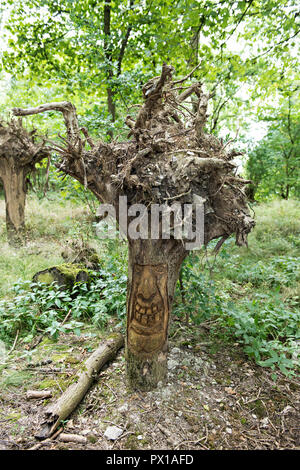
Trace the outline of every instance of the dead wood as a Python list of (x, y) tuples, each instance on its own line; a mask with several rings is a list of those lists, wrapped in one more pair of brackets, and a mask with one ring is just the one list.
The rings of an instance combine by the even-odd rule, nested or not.
[(61, 433), (58, 438), (59, 441), (66, 442), (71, 442), (81, 444), (86, 444), (88, 441), (86, 437), (79, 435), (73, 434)]
[(67, 388), (67, 389), (55, 403), (50, 405), (45, 412), (45, 421), (43, 422), (39, 431), (35, 436), (38, 439), (42, 440), (50, 437), (58, 427), (62, 421), (66, 419), (79, 404), (91, 386), (100, 370), (107, 362), (112, 360), (116, 356), (117, 352), (124, 344), (124, 337), (119, 333), (112, 336), (99, 346), (89, 358), (85, 362), (79, 373), (74, 378), (75, 382)]
[(157, 425), (157, 426), (162, 433), (167, 437), (167, 442), (171, 445), (176, 448), (178, 445), (178, 443), (176, 439), (170, 431), (166, 428), (160, 424)]
[(62, 433), (63, 429), (64, 428), (60, 428), (49, 438), (45, 439), (45, 440), (36, 444), (28, 449), (29, 450), (37, 450), (41, 448), (50, 444), (53, 444), (53, 441)]
[(76, 107), (69, 102), (58, 102), (56, 103), (47, 103), (34, 108), (23, 109), (19, 108), (13, 108), (13, 113), (18, 116), (23, 116), (37, 114), (42, 112), (51, 111), (57, 111), (62, 112), (67, 130), (68, 138), (73, 141), (77, 139), (79, 132), (78, 122), (76, 112)]
[(206, 132), (207, 107), (211, 94), (203, 92), (200, 81), (196, 81), (186, 87), (175, 86), (189, 79), (198, 66), (183, 79), (173, 80), (174, 68), (163, 63), (161, 75), (153, 78), (143, 86), (144, 105), (139, 109), (137, 116), (127, 116), (125, 121), (129, 128), (129, 140), (125, 142), (95, 142), (90, 139), (86, 129), (79, 129), (75, 108), (70, 102), (50, 103), (28, 109), (13, 108), (14, 114), (20, 116), (29, 115), (51, 110), (56, 110), (63, 113), (67, 130), (68, 138), (62, 140), (62, 145), (52, 144), (61, 157), (58, 167), (61, 171), (74, 177), (95, 194), (101, 202), (110, 203), (117, 208), (119, 195), (127, 195), (128, 203), (159, 204), (174, 200), (178, 203), (184, 204), (193, 203), (196, 196), (200, 196), (205, 203), (205, 244), (214, 238), (227, 237), (235, 232), (237, 244), (247, 244), (247, 235), (254, 225), (248, 209), (246, 196), (241, 187), (248, 182), (236, 176), (236, 166), (231, 160), (241, 152), (229, 149), (229, 144)]
[(21, 120), (13, 120), (7, 123), (0, 122), (0, 178), (3, 183), (5, 195), (6, 211), (6, 223), (8, 239), (11, 244), (16, 245), (22, 241), (25, 224), (25, 217), (26, 183), (28, 174), (34, 170), (35, 164), (45, 158), (49, 158), (50, 152), (45, 147), (45, 139), (40, 139), (39, 143), (34, 131), (28, 132), (22, 125)]
[(26, 397), (29, 399), (43, 399), (50, 398), (52, 397), (52, 393), (49, 391), (38, 391), (28, 390), (26, 394)]
[(55, 266), (54, 266), (38, 272), (34, 274), (33, 278), (33, 282), (46, 284), (51, 285), (54, 281), (63, 290), (72, 288), (75, 283), (86, 283), (89, 281), (90, 277), (89, 273), (83, 264), (70, 263), (67, 263)]

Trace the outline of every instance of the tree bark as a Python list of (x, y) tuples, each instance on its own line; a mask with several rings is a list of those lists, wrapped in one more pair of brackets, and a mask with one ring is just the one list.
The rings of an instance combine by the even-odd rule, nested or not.
[[(104, 35), (105, 33), (104, 46), (105, 56), (107, 68), (107, 78), (108, 82), (107, 89), (107, 102), (108, 110), (112, 118), (112, 122), (115, 122), (116, 116), (116, 107), (114, 99), (115, 94), (111, 86), (111, 82), (114, 76), (112, 65), (112, 56), (111, 33), (111, 0), (105, 0), (104, 5)], [(110, 130), (108, 133), (112, 139), (113, 136), (113, 132)]]
[[(49, 158), (49, 151), (45, 146), (45, 139), (37, 143), (36, 141), (35, 130), (28, 132), (23, 127), (20, 119), (17, 121), (13, 119), (5, 125), (0, 121), (0, 178), (3, 182), (6, 206), (6, 221), (8, 240), (10, 244), (17, 245), (23, 241), (25, 222), (26, 176), (35, 168), (35, 164), (45, 158)], [(26, 109), (25, 114), (29, 112)]]
[(4, 188), (6, 208), (6, 221), (7, 235), (9, 243), (13, 245), (17, 245), (21, 243), (23, 239), (25, 226), (25, 211), (26, 189), (26, 177), (27, 173), (25, 167), (16, 168), (13, 161), (9, 162), (5, 162), (4, 169), (1, 173), (1, 176)]
[(90, 277), (88, 270), (81, 264), (64, 263), (60, 265), (54, 266), (38, 272), (33, 276), (33, 281), (50, 285), (55, 281), (62, 290), (66, 289), (70, 289), (77, 283), (81, 282), (86, 283), (89, 281)]
[(156, 387), (158, 382), (166, 380), (167, 369), (168, 329), (175, 288), (181, 265), (187, 253), (181, 241), (173, 239), (169, 240), (129, 240), (129, 253), (127, 307), (127, 337), (126, 344), (127, 376), (130, 387), (142, 390), (149, 390)]

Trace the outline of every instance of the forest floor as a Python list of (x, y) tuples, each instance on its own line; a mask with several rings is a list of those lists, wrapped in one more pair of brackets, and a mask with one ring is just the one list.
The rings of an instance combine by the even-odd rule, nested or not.
[[(185, 302), (174, 316), (170, 328), (169, 341), (168, 381), (153, 391), (142, 393), (130, 391), (126, 385), (124, 350), (120, 350), (114, 361), (105, 367), (79, 406), (63, 424), (64, 433), (86, 436), (86, 444), (60, 442), (59, 438), (41, 443), (34, 437), (39, 429), (45, 407), (61, 395), (68, 385), (82, 362), (113, 331), (120, 328), (120, 318), (108, 317), (107, 325), (100, 327), (87, 320), (79, 335), (61, 332), (56, 341), (44, 331), (35, 331), (29, 342), (28, 331), (21, 332), (17, 339), (15, 326), (6, 344), (6, 333), (2, 334), (0, 344), (0, 448), (18, 450), (34, 448), (47, 449), (124, 449), (300, 449), (300, 382), (296, 376), (286, 377), (278, 367), (262, 367), (246, 354), (241, 339), (225, 333), (234, 318), (238, 327), (245, 326), (244, 337), (253, 325), (251, 312), (263, 321), (279, 322), (285, 329), (291, 314), (299, 309), (300, 289), (299, 277), (300, 231), (300, 214), (298, 202), (276, 202), (257, 208), (258, 223), (249, 241), (250, 250), (240, 249), (228, 244), (214, 263), (214, 287), (220, 299), (211, 301), (211, 289), (206, 280), (196, 278), (201, 295), (193, 284), (185, 292)], [(10, 289), (17, 280), (30, 280), (35, 272), (63, 262), (60, 253), (66, 241), (87, 234), (92, 219), (86, 205), (48, 199), (39, 200), (31, 195), (26, 209), (27, 243), (17, 251), (6, 244), (4, 200), (0, 200), (0, 295), (2, 299), (12, 299), (14, 295)], [(204, 312), (206, 316), (188, 326), (178, 319), (180, 311), (184, 314), (185, 306)], [(220, 302), (225, 305), (228, 300), (234, 303), (240, 310), (224, 309), (221, 327), (216, 335), (216, 318), (211, 312)], [(50, 400), (29, 400), (26, 396), (27, 390), (48, 390), (53, 394)], [(107, 440), (105, 432), (109, 426), (116, 426), (123, 431), (116, 441)], [(109, 253), (108, 265), (115, 256), (126, 264), (126, 254), (121, 251)], [(10, 351), (16, 337), (15, 349)], [(60, 323), (66, 314), (58, 318)]]
[[(150, 392), (134, 392), (127, 389), (124, 353), (122, 349), (114, 361), (101, 371), (95, 383), (77, 409), (63, 424), (64, 432), (87, 437), (86, 444), (60, 442), (59, 438), (38, 443), (34, 436), (39, 430), (45, 407), (50, 400), (27, 400), (26, 390), (48, 390), (53, 393), (53, 400), (60, 395), (80, 364), (102, 338), (88, 330), (77, 336), (71, 334), (61, 335), (58, 342), (53, 342), (45, 337), (36, 348), (29, 365), (22, 356), (21, 351), (14, 351), (2, 373), (2, 385), (0, 395), (0, 445), (2, 449), (28, 449), (32, 448), (49, 449), (113, 449), (118, 450), (153, 449), (300, 449), (299, 413), (300, 397), (299, 393), (300, 383), (280, 375), (274, 382), (271, 372), (256, 365), (248, 360), (238, 345), (217, 343), (209, 337), (210, 323), (187, 329), (175, 321), (171, 328), (167, 383)], [(114, 442), (103, 435), (109, 426), (116, 426), (122, 430), (121, 436)]]

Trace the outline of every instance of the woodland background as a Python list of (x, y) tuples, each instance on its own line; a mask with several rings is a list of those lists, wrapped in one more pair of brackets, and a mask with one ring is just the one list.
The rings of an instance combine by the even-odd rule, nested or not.
[[(299, 2), (292, 0), (211, 1), (207, 0), (105, 0), (26, 0), (0, 2), (0, 61), (0, 116), (5, 121), (15, 106), (24, 108), (51, 101), (71, 101), (77, 108), (80, 125), (87, 127), (91, 135), (105, 140), (126, 139), (128, 131), (124, 124), (125, 118), (141, 100), (141, 85), (158, 74), (164, 61), (173, 65), (178, 76), (184, 76), (201, 61), (195, 75), (213, 95), (209, 108), (208, 131), (226, 140), (236, 139), (235, 147), (245, 153), (239, 159), (240, 174), (253, 182), (247, 190), (257, 225), (249, 237), (249, 248), (235, 248), (233, 239), (227, 239), (217, 257), (212, 254), (215, 242), (186, 258), (178, 287), (170, 335), (176, 347), (199, 352), (199, 334), (209, 338), (207, 350), (213, 357), (226, 345), (229, 351), (237, 349), (247, 364), (267, 373), (270, 381), (291, 380), (295, 383), (299, 365), (300, 279), (300, 193)], [(31, 387), (42, 382), (23, 366), (44, 358), (44, 353), (34, 346), (36, 338), (42, 335), (50, 356), (73, 357), (71, 353), (57, 346), (65, 343), (72, 348), (79, 337), (92, 341), (111, 329), (125, 327), (127, 247), (118, 241), (99, 242), (95, 232), (97, 202), (92, 194), (70, 177), (61, 177), (54, 164), (58, 156), (54, 155), (50, 166), (43, 160), (29, 177), (26, 211), (26, 244), (18, 249), (10, 247), (6, 241), (4, 196), (2, 191), (0, 203), (0, 296), (0, 336), (3, 360), (0, 365), (2, 390), (15, 395), (18, 386)], [(72, 292), (42, 287), (32, 282), (32, 276), (38, 271), (62, 262), (61, 253), (71, 239), (91, 244), (100, 256), (100, 270), (91, 273), (91, 286), (75, 285)], [(26, 118), (26, 124), (53, 139), (64, 132), (62, 117), (55, 112)], [(22, 436), (25, 431), (21, 402), (19, 411), (11, 410), (6, 403), (0, 412), (10, 424), (9, 435)], [(124, 448), (147, 448), (153, 441), (138, 439), (140, 429)], [(276, 448), (270, 429), (269, 445), (246, 438), (246, 448)], [(58, 382), (52, 379), (43, 385), (59, 392), (63, 386), (63, 375)], [(207, 448), (220, 448), (220, 444), (210, 432), (204, 442)], [(227, 433), (229, 449), (241, 445)], [(239, 423), (247, 427), (251, 420), (241, 415)], [(279, 441), (279, 446), (294, 447), (295, 442)], [(280, 412), (291, 404), (283, 400)], [(180, 373), (184, 381), (188, 372), (183, 368)], [(73, 315), (63, 322), (71, 308)]]

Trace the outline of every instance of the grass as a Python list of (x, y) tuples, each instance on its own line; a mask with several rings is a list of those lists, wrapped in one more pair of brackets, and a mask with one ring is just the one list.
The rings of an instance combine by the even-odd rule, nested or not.
[(61, 252), (68, 239), (83, 237), (90, 240), (100, 250), (99, 244), (93, 235), (92, 226), (92, 217), (87, 206), (72, 200), (63, 200), (51, 194), (50, 199), (44, 198), (40, 200), (31, 194), (27, 199), (26, 210), (26, 245), (17, 250), (7, 243), (5, 224), (5, 205), (3, 197), (0, 202), (0, 298), (6, 296), (14, 282), (20, 280), (29, 280), (36, 272), (57, 264), (64, 262)]
[(221, 254), (216, 260), (215, 264), (216, 270), (215, 279), (221, 282), (228, 279), (232, 288), (236, 287), (240, 296), (242, 290), (246, 289), (245, 295), (250, 299), (259, 292), (264, 293), (273, 293), (280, 292), (287, 302), (291, 293), (291, 300), (299, 291), (300, 269), (300, 201), (288, 201), (282, 200), (260, 205), (255, 208), (256, 226), (248, 238), (248, 248), (235, 246), (233, 238), (227, 241)]

